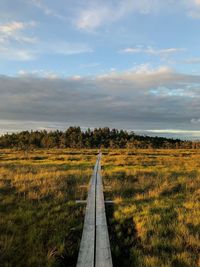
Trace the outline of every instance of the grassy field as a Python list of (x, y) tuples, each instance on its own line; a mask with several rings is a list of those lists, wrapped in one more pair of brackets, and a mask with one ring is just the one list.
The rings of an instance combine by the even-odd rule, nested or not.
[[(102, 166), (105, 194), (106, 200), (114, 200), (115, 204), (110, 204), (106, 206), (114, 267), (149, 266), (174, 266), (193, 267), (200, 266), (200, 151), (196, 150), (103, 150)], [(75, 266), (82, 230), (85, 208), (84, 204), (76, 204), (75, 199), (85, 199), (87, 195), (87, 187), (96, 158), (97, 150), (66, 150), (42, 150), (26, 153), (20, 151), (0, 150), (0, 266)]]
[(82, 225), (84, 217), (84, 206), (75, 204), (75, 199), (85, 199), (87, 194), (87, 187), (93, 166), (96, 159), (96, 151), (87, 151), (51, 150), (30, 152), (28, 155), (18, 151), (5, 150), (1, 151), (0, 162), (0, 266), (67, 266), (74, 266), (76, 262), (77, 254), (82, 231)]
[(109, 152), (104, 158), (103, 163), (104, 169), (103, 174), (107, 198), (114, 199), (118, 203), (110, 208), (110, 214), (109, 218), (113, 255), (115, 266), (200, 266), (200, 262), (199, 258), (200, 252), (200, 151), (156, 150), (139, 150), (137, 151), (115, 151)]

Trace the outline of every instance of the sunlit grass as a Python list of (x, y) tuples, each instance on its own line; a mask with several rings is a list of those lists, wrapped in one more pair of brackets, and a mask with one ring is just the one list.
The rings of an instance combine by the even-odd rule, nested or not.
[[(196, 150), (140, 150), (136, 151), (127, 150), (122, 153), (119, 151), (113, 151), (107, 154), (103, 160), (103, 172), (105, 187), (105, 194), (108, 199), (120, 199), (120, 202), (114, 204), (109, 213), (109, 222), (111, 228), (115, 227), (115, 231), (111, 231), (112, 236), (111, 238), (114, 266), (199, 266), (200, 240), (200, 151)], [(122, 262), (121, 258), (127, 259)], [(124, 232), (124, 228), (129, 230)], [(120, 223), (121, 227), (117, 227)], [(120, 238), (121, 234), (124, 238)]]
[[(130, 267), (135, 266), (148, 267), (171, 266), (196, 267), (200, 265), (200, 150), (121, 150), (103, 150), (102, 170), (106, 200), (113, 200), (113, 204), (107, 203), (106, 207), (114, 266)], [(86, 199), (88, 185), (96, 158), (97, 150), (54, 149), (48, 150), (38, 150), (26, 152), (6, 149), (8, 150), (0, 150), (0, 266), (67, 266), (72, 267), (76, 265), (77, 256), (82, 230), (85, 208), (84, 204), (76, 204), (75, 200)]]
[(75, 266), (82, 230), (82, 226), (84, 215), (84, 206), (75, 203), (75, 199), (85, 199), (87, 195), (87, 187), (95, 160), (96, 151), (92, 151), (50, 150), (45, 150), (30, 152), (26, 154), (20, 151), (2, 150), (0, 153), (0, 266), (61, 266), (67, 264), (70, 266)]

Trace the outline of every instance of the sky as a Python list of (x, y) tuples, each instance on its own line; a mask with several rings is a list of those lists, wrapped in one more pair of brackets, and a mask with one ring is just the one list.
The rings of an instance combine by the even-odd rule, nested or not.
[(200, 139), (200, 0), (72, 0), (0, 0), (0, 134), (24, 130), (65, 129), (71, 125), (79, 125), (83, 128), (92, 127), (114, 127), (120, 129), (132, 130), (138, 133), (187, 139)]

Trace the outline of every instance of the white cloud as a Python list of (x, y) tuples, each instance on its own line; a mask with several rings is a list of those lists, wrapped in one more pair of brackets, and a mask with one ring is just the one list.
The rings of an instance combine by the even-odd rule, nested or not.
[(200, 137), (200, 131), (189, 130), (173, 129), (157, 129), (155, 130), (145, 130), (148, 132), (156, 133), (171, 134), (186, 134), (198, 136)]
[(185, 0), (184, 2), (186, 10), (186, 14), (190, 17), (194, 19), (200, 19), (200, 1), (198, 0)]
[[(112, 83), (119, 82), (127, 84), (127, 87), (130, 87), (130, 83), (134, 84), (134, 88), (138, 86), (143, 88), (152, 86), (156, 84), (157, 84), (156, 80), (157, 78), (158, 83), (158, 84), (167, 82), (169, 80), (171, 81), (174, 71), (170, 68), (166, 66), (161, 66), (154, 68), (149, 64), (148, 63), (146, 64), (142, 64), (137, 66), (132, 69), (128, 70), (124, 72), (112, 72), (102, 75), (97, 76), (97, 80), (112, 82)], [(132, 90), (131, 87), (130, 90)]]
[[(92, 8), (85, 10), (81, 11), (75, 23), (76, 23), (76, 25), (79, 29), (92, 30), (93, 30), (99, 27), (103, 22), (107, 21), (107, 20), (109, 16), (109, 12), (110, 12), (109, 8), (105, 6), (102, 7), (98, 7)], [(111, 18), (110, 18), (111, 20), (113, 19)]]
[(172, 138), (176, 138), (186, 140), (199, 140), (200, 138), (200, 131), (198, 130), (191, 130), (173, 129), (157, 129), (155, 130), (148, 130), (144, 131), (140, 130), (135, 132), (139, 132), (137, 133), (142, 134), (153, 136), (167, 137)]
[(200, 0), (192, 0), (195, 5), (200, 6)]
[(15, 41), (19, 43), (36, 43), (37, 41), (37, 37), (27, 36), (23, 34), (22, 35), (22, 31), (28, 28), (37, 26), (36, 25), (36, 22), (33, 21), (29, 22), (13, 21), (8, 23), (2, 24), (0, 24), (0, 44), (8, 44), (11, 42)]
[[(30, 47), (32, 45), (36, 44), (38, 41), (37, 37), (28, 35), (26, 35), (22, 32), (25, 31), (25, 30), (36, 26), (36, 22), (32, 21), (29, 22), (13, 21), (8, 23), (2, 24), (0, 24), (0, 57), (4, 59), (13, 60), (19, 60), (23, 61), (30, 60), (34, 59), (36, 55)], [(28, 44), (28, 48), (26, 47)]]
[(60, 78), (59, 74), (52, 71), (49, 71), (41, 69), (39, 70), (35, 70), (31, 71), (21, 70), (18, 72), (19, 77), (36, 78), (40, 78), (55, 79)]
[(142, 48), (138, 48), (140, 47), (136, 48), (125, 48), (121, 50), (120, 51), (120, 52), (125, 53), (141, 53), (142, 52)]
[(134, 53), (132, 54), (139, 53), (144, 53), (149, 55), (153, 55), (162, 57), (166, 57), (170, 55), (171, 54), (184, 51), (186, 49), (180, 48), (174, 48), (156, 49), (149, 46), (147, 47), (138, 46), (136, 47), (131, 47), (125, 48), (121, 50), (120, 51), (120, 52), (125, 53)]
[(133, 0), (113, 1), (87, 0), (83, 5), (80, 1), (76, 1), (77, 7), (75, 14), (72, 20), (75, 25), (78, 29), (89, 31), (94, 31), (104, 25), (112, 23), (124, 18), (131, 14), (137, 13), (142, 15), (155, 14), (161, 14), (162, 11), (172, 13), (181, 11), (182, 13), (187, 15), (196, 19), (200, 19), (200, 0), (181, 0), (183, 1), (167, 0), (163, 1), (157, 0)]
[(7, 34), (9, 35), (17, 31), (25, 28), (25, 27), (24, 23), (20, 22), (17, 22), (15, 21), (13, 22), (1, 25), (0, 26), (0, 33), (3, 34)]
[(163, 4), (158, 0), (142, 0), (138, 1), (126, 0), (118, 1), (114, 2), (108, 1), (89, 1), (85, 7), (81, 6), (81, 8), (79, 9), (75, 18), (73, 21), (77, 28), (92, 31), (108, 23), (116, 21), (131, 13), (136, 12), (142, 14), (147, 14), (151, 12), (157, 12)]
[(200, 78), (199, 76), (191, 75), (187, 75), (178, 73), (173, 69), (166, 66), (153, 67), (149, 64), (142, 64), (132, 69), (128, 70), (124, 72), (112, 72), (102, 75), (97, 76), (96, 79), (98, 83), (102, 84), (104, 90), (112, 90), (113, 94), (130, 95), (135, 94), (135, 99), (140, 98), (142, 94), (154, 97), (162, 99), (167, 98), (177, 98), (181, 99), (185, 98), (196, 101), (200, 98), (200, 89), (199, 91)]
[(0, 58), (10, 60), (25, 61), (32, 60), (36, 59), (39, 55), (44, 54), (54, 54), (71, 55), (76, 54), (94, 52), (89, 45), (82, 43), (73, 43), (58, 41), (50, 42), (48, 43), (44, 41), (40, 41), (36, 36), (31, 36), (24, 33), (25, 30), (37, 26), (36, 22), (32, 21), (29, 22), (14, 21), (4, 24), (0, 24)]

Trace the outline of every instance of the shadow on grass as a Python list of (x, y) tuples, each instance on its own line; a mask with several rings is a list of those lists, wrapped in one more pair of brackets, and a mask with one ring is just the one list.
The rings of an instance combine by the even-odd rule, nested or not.
[(131, 254), (132, 248), (138, 244), (140, 243), (137, 232), (135, 224), (132, 217), (127, 218), (123, 218), (119, 221), (115, 219), (114, 214), (114, 206), (109, 204), (106, 208), (106, 212), (108, 225), (108, 229), (109, 233), (111, 249), (113, 264), (114, 267), (124, 267), (137, 266), (137, 264), (134, 260)]
[(73, 227), (65, 237), (65, 249), (64, 253), (57, 258), (56, 265), (54, 266), (65, 267), (75, 267), (77, 263), (78, 255), (80, 244), (82, 232), (82, 227), (75, 227), (74, 229)]

